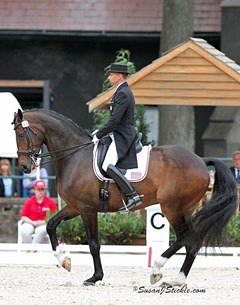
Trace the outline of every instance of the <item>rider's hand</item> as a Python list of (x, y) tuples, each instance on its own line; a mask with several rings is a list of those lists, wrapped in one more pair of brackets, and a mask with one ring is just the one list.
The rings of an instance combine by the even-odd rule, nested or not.
[(94, 135), (92, 141), (95, 145), (99, 140), (96, 135)]
[(93, 136), (100, 130), (98, 129), (97, 129), (92, 132), (92, 136)]

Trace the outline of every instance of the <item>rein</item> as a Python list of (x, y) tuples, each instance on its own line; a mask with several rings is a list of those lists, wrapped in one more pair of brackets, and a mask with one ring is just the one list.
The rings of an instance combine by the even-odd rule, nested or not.
[(56, 160), (59, 160), (69, 156), (73, 154), (79, 150), (89, 145), (90, 144), (92, 144), (92, 140), (91, 142), (88, 142), (71, 147), (51, 152), (55, 154), (74, 149), (76, 150), (70, 152), (70, 153), (58, 157), (52, 158), (49, 152), (47, 153), (35, 153), (35, 158), (44, 158), (51, 157), (51, 160), (49, 161), (45, 161), (41, 163), (42, 165), (50, 163)]
[(92, 143), (92, 141), (81, 144), (71, 147), (58, 150), (52, 152), (52, 153), (57, 154), (62, 152), (71, 150), (76, 149), (65, 155), (53, 158), (52, 158), (50, 153), (49, 152), (45, 153), (38, 153), (34, 148), (33, 142), (30, 133), (31, 131), (35, 136), (39, 137), (37, 133), (30, 127), (28, 121), (24, 120), (21, 121), (21, 122), (15, 125), (14, 130), (20, 125), (22, 126), (24, 133), (25, 136), (27, 140), (29, 148), (28, 150), (18, 150), (17, 153), (19, 155), (25, 155), (29, 156), (33, 164), (37, 167), (37, 160), (38, 158), (42, 158), (51, 157), (52, 159), (53, 160), (43, 162), (42, 164), (47, 164), (52, 162), (55, 160), (59, 160), (69, 156), (73, 154), (79, 150), (87, 146)]

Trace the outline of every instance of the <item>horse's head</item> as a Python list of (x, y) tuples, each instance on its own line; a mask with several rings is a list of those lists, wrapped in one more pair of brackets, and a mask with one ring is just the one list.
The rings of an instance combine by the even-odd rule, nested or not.
[(35, 130), (34, 126), (27, 117), (28, 117), (27, 113), (23, 113), (19, 108), (18, 112), (14, 114), (14, 119), (12, 123), (14, 125), (14, 129), (16, 134), (16, 139), (18, 151), (17, 150), (18, 158), (18, 163), (20, 168), (26, 173), (30, 173), (32, 169), (36, 166), (36, 162), (43, 142), (43, 137)]

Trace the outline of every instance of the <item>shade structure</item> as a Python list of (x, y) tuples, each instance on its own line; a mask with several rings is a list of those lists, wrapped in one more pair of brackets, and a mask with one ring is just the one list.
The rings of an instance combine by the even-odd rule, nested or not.
[(4, 93), (0, 93), (0, 128), (0, 157), (3, 158), (16, 158), (17, 156), (17, 149), (15, 133), (13, 129), (13, 125), (11, 123), (13, 120), (14, 116), (14, 112), (18, 112), (18, 109), (22, 109), (18, 101), (14, 95), (12, 93), (8, 92), (2, 92)]

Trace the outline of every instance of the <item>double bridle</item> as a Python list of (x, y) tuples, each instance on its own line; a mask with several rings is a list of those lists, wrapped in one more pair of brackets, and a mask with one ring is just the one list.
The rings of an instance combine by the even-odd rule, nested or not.
[(40, 154), (34, 149), (34, 145), (30, 133), (32, 133), (36, 136), (39, 137), (37, 133), (31, 128), (27, 120), (22, 120), (22, 121), (18, 123), (14, 126), (14, 130), (16, 130), (18, 126), (22, 126), (24, 133), (26, 139), (28, 144), (28, 150), (18, 150), (17, 153), (19, 155), (24, 155), (29, 156), (29, 157), (34, 165), (37, 166), (37, 158), (41, 157), (39, 156)]
[[(18, 126), (22, 126), (28, 145), (28, 150), (18, 150), (17, 152), (18, 156), (21, 155), (25, 155), (29, 157), (36, 168), (38, 166), (37, 161), (38, 158), (51, 157), (50, 153), (39, 153), (34, 147), (33, 141), (32, 140), (31, 133), (36, 136), (40, 139), (40, 138), (36, 131), (33, 130), (30, 126), (28, 121), (26, 120), (22, 120), (22, 121), (18, 123), (14, 126), (14, 130), (16, 130)], [(64, 154), (64, 155), (54, 158), (54, 160), (57, 160), (62, 159), (76, 152), (80, 149), (90, 144), (92, 144), (92, 140), (88, 142), (71, 147), (62, 149), (55, 151), (54, 152), (54, 153), (58, 153), (71, 150), (68, 154)], [(53, 161), (53, 158), (51, 161), (47, 161), (41, 164), (45, 164), (49, 163)]]

